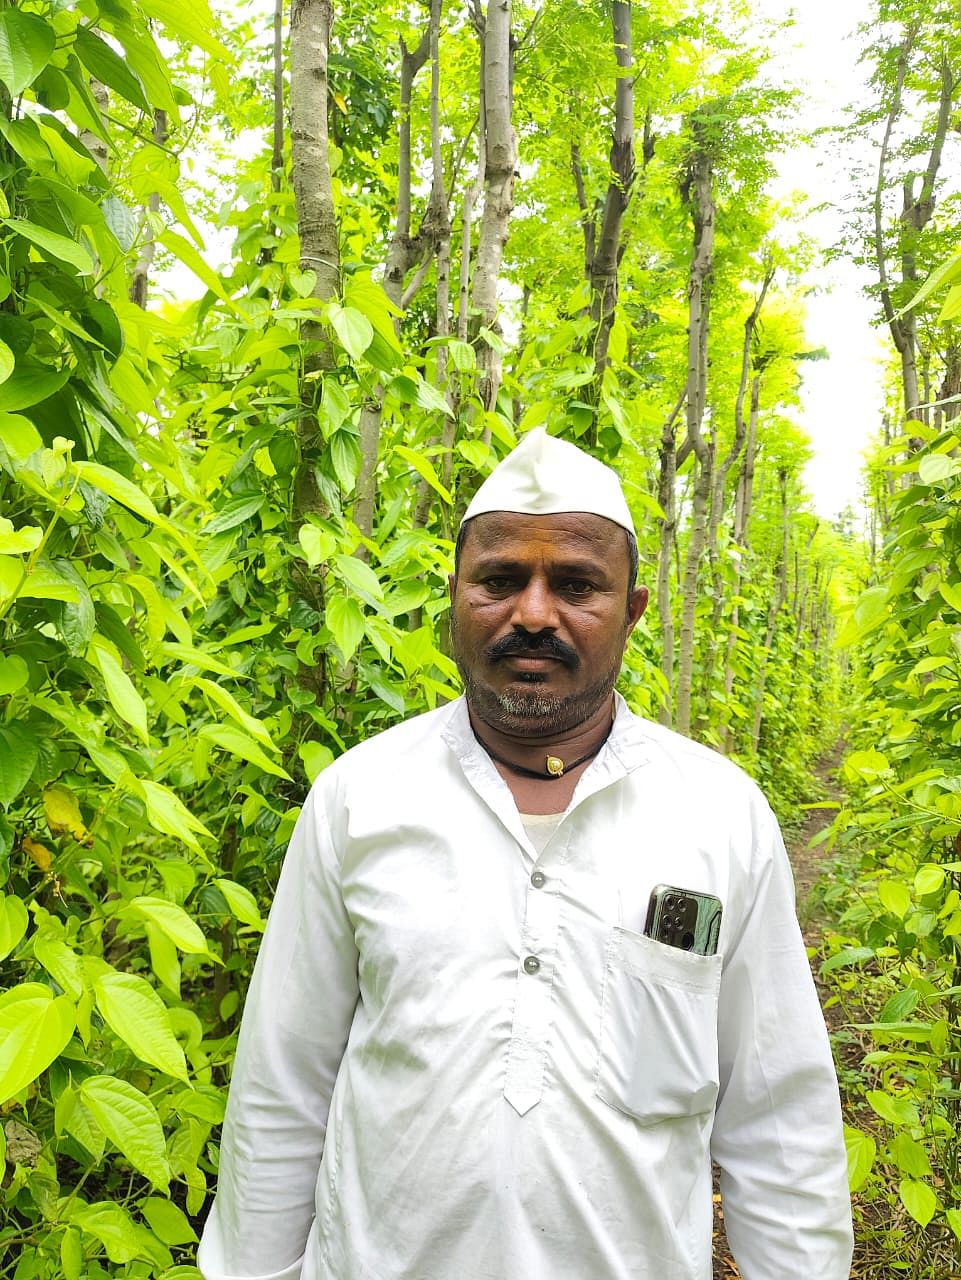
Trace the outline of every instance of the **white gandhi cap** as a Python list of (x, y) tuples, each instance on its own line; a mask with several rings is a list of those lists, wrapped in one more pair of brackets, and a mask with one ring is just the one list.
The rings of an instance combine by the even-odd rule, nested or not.
[(463, 523), (481, 514), (497, 511), (536, 515), (582, 512), (605, 517), (634, 534), (633, 522), (617, 473), (577, 446), (549, 435), (544, 428), (536, 428), (526, 434), (514, 450), (502, 460), (477, 490), (463, 517)]

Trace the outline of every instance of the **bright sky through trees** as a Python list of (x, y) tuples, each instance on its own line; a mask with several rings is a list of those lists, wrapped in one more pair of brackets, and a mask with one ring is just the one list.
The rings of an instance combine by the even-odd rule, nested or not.
[[(805, 476), (817, 513), (830, 518), (848, 506), (862, 509), (864, 449), (879, 423), (886, 334), (876, 324), (874, 307), (862, 294), (868, 275), (847, 260), (818, 263), (809, 275), (816, 292), (808, 299), (807, 333), (812, 348), (825, 347), (828, 360), (804, 365), (801, 422), (815, 450)], [(799, 83), (804, 94), (798, 122), (811, 133), (840, 124), (846, 107), (863, 94), (866, 76), (858, 61), (857, 27), (869, 17), (870, 0), (813, 0), (795, 10), (793, 27), (780, 28), (775, 38), (781, 52), (775, 64), (788, 83)], [(825, 250), (838, 241), (842, 228), (843, 177), (829, 143), (816, 139), (805, 147), (792, 147), (779, 159), (778, 195), (801, 191), (808, 195), (810, 211), (805, 228)], [(776, 21), (784, 19), (782, 0), (754, 0), (755, 10)], [(873, 140), (864, 139), (865, 150)]]

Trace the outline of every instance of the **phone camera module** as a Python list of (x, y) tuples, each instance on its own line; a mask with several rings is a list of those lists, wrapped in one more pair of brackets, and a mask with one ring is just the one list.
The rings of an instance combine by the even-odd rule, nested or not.
[(680, 945), (682, 949), (689, 951), (693, 948), (695, 941), (695, 936), (693, 932), (687, 931), (681, 936)]

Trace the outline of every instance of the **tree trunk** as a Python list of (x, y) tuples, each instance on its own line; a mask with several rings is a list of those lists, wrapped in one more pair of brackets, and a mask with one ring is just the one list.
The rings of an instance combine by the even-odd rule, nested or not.
[(622, 0), (613, 0), (612, 19), (614, 46), (619, 71), (615, 92), (615, 116), (610, 158), (611, 176), (606, 194), (596, 250), (590, 263), (591, 315), (594, 326), (595, 375), (598, 384), (607, 365), (610, 331), (613, 324), (618, 294), (618, 269), (623, 250), (623, 221), (629, 202), (635, 175), (634, 136), (634, 80), (626, 73), (632, 66), (631, 4)]
[[(143, 309), (147, 307), (149, 283), (149, 274), (155, 255), (155, 241), (152, 224), (149, 215), (159, 213), (160, 205), (160, 197), (158, 193), (152, 193), (149, 197), (146, 210), (142, 220), (143, 240), (129, 288), (129, 298), (136, 305)], [(168, 138), (168, 124), (166, 112), (158, 109), (154, 114), (153, 138), (159, 146), (164, 146)], [(106, 148), (103, 147), (103, 161), (106, 165)]]
[(668, 726), (672, 724), (674, 679), (673, 671), (675, 638), (671, 594), (671, 564), (674, 550), (677, 519), (676, 508), (676, 477), (677, 455), (675, 440), (675, 422), (683, 406), (685, 393), (683, 391), (672, 413), (664, 424), (661, 437), (658, 495), (658, 502), (664, 514), (659, 521), (660, 529), (657, 569), (657, 603), (661, 632), (661, 669), (665, 683), (664, 700), (659, 711), (659, 721)]
[[(879, 157), (874, 196), (874, 246), (883, 312), (900, 359), (903, 397), (906, 417), (917, 422), (923, 419), (917, 364), (917, 318), (913, 309), (899, 315), (894, 299), (888, 267), (888, 252), (884, 240), (883, 199), (894, 128), (902, 113), (904, 87), (910, 71), (911, 57), (919, 32), (919, 23), (913, 23), (907, 30), (898, 52), (895, 77)], [(932, 217), (936, 201), (936, 182), (941, 163), (945, 138), (950, 122), (957, 82), (945, 56), (940, 67), (941, 83), (936, 124), (920, 189), (915, 193), (916, 181), (911, 177), (903, 183), (900, 219), (899, 246), (902, 284), (917, 285), (916, 253), (919, 236)], [(913, 445), (919, 448), (921, 440), (914, 438)]]
[(751, 735), (751, 750), (753, 757), (757, 754), (763, 720), (763, 705), (768, 667), (779, 613), (787, 600), (788, 586), (789, 521), (787, 472), (782, 469), (778, 475), (781, 498), (782, 544), (777, 572), (777, 589), (768, 612), (766, 633), (756, 681), (755, 704)]
[(273, 102), (271, 178), (271, 189), (276, 193), (280, 192), (282, 186), (284, 159), (284, 115), (283, 14), (284, 0), (275, 0), (273, 20), (272, 84)]
[[(384, 291), (397, 308), (404, 305), (404, 288), (407, 275), (417, 258), (424, 253), (425, 231), (423, 226), (415, 239), (411, 236), (412, 182), (411, 137), (410, 112), (413, 84), (428, 55), (435, 14), (439, 24), (440, 4), (435, 1), (431, 7), (431, 17), (416, 49), (411, 52), (401, 41), (401, 65), (398, 122), (398, 191), (394, 231), (387, 252), (384, 277)], [(354, 520), (363, 538), (372, 537), (377, 497), (376, 471), (379, 457), (384, 392), (379, 383), (362, 406), (359, 427), (361, 461), (358, 476)], [(368, 553), (362, 542), (355, 554), (366, 561)]]
[[(290, 93), (292, 170), (301, 250), (300, 269), (315, 272), (314, 297), (326, 302), (337, 296), (340, 280), (339, 247), (329, 157), (328, 120), (328, 57), (333, 18), (332, 0), (292, 0), (290, 23)], [(335, 363), (333, 347), (320, 321), (310, 320), (303, 323), (302, 334), (305, 352), (301, 388), (301, 408), (297, 428), (299, 460), (294, 489), (294, 522), (298, 525), (307, 514), (324, 510), (314, 470), (324, 441), (318, 425), (315, 399), (319, 394), (321, 380), (312, 375), (332, 369)]]
[[(730, 708), (734, 684), (734, 657), (739, 639), (740, 615), (739, 596), (745, 569), (744, 559), (748, 552), (748, 526), (752, 500), (761, 376), (756, 374), (751, 382), (751, 397), (744, 460), (736, 490), (733, 542), (741, 551), (736, 563), (732, 593), (734, 599), (727, 637), (724, 668), (724, 705)], [(730, 714), (722, 734), (722, 748), (726, 754), (731, 754), (735, 744), (734, 721)]]
[[(726, 481), (732, 467), (744, 447), (747, 431), (743, 410), (751, 367), (751, 356), (754, 337), (766, 295), (773, 278), (773, 268), (768, 268), (751, 312), (745, 321), (739, 384), (735, 404), (735, 430), (730, 450), (716, 467), (712, 486), (706, 548), (713, 592), (712, 617), (706, 634), (701, 661), (701, 705), (705, 710), (710, 704), (710, 695), (714, 684), (717, 646), (716, 641), (719, 634), (725, 598), (718, 558), (718, 542), (720, 527), (726, 505)], [(708, 725), (706, 711), (702, 711), (696, 736)]]
[(677, 728), (682, 734), (690, 733), (696, 612), (700, 565), (706, 539), (709, 498), (712, 485), (715, 450), (714, 442), (706, 439), (702, 431), (707, 385), (707, 348), (714, 239), (713, 165), (710, 153), (697, 119), (692, 122), (694, 147), (682, 185), (682, 192), (691, 209), (694, 232), (694, 247), (688, 282), (689, 312), (687, 389), (686, 393), (688, 438), (694, 453), (695, 473), (691, 525), (683, 584), (677, 691)]
[[(497, 289), (513, 199), (514, 176), (517, 160), (512, 118), (511, 0), (490, 0), (482, 30), (484, 90), (484, 208), (481, 220), (474, 273), (472, 299), (477, 329), (485, 328), (499, 337)], [(479, 394), (485, 409), (494, 410), (501, 379), (500, 354), (479, 335), (476, 343), (479, 374)]]

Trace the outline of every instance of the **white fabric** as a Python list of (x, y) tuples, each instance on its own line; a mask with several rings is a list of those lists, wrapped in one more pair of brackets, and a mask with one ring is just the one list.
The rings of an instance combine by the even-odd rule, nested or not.
[[(311, 1280), (711, 1280), (711, 1151), (722, 1166), (726, 1227), (744, 1280), (847, 1280), (851, 1255), (851, 1227), (838, 1094), (826, 1035), (794, 911), (790, 870), (773, 816), (753, 782), (718, 755), (632, 715), (620, 699), (611, 737), (579, 781), (559, 829), (535, 865), (545, 883), (533, 884), (534, 855), (511, 794), (472, 734), (463, 700), (402, 724), (351, 750), (318, 778), (295, 830), (248, 997), (223, 1136), (219, 1191), (204, 1232), (198, 1263), (207, 1280), (259, 1277)], [(692, 956), (641, 936), (650, 892), (659, 881), (713, 893), (725, 904), (717, 957)]]
[(534, 850), (535, 858), (540, 856), (550, 841), (561, 822), (563, 814), (559, 813), (540, 815), (534, 815), (521, 813), (521, 819), (524, 830)]
[(464, 513), (463, 523), (486, 512), (503, 511), (534, 515), (584, 512), (606, 517), (634, 534), (633, 522), (617, 473), (572, 443), (551, 436), (542, 428), (536, 428), (526, 434), (512, 452), (500, 462), (478, 489)]

